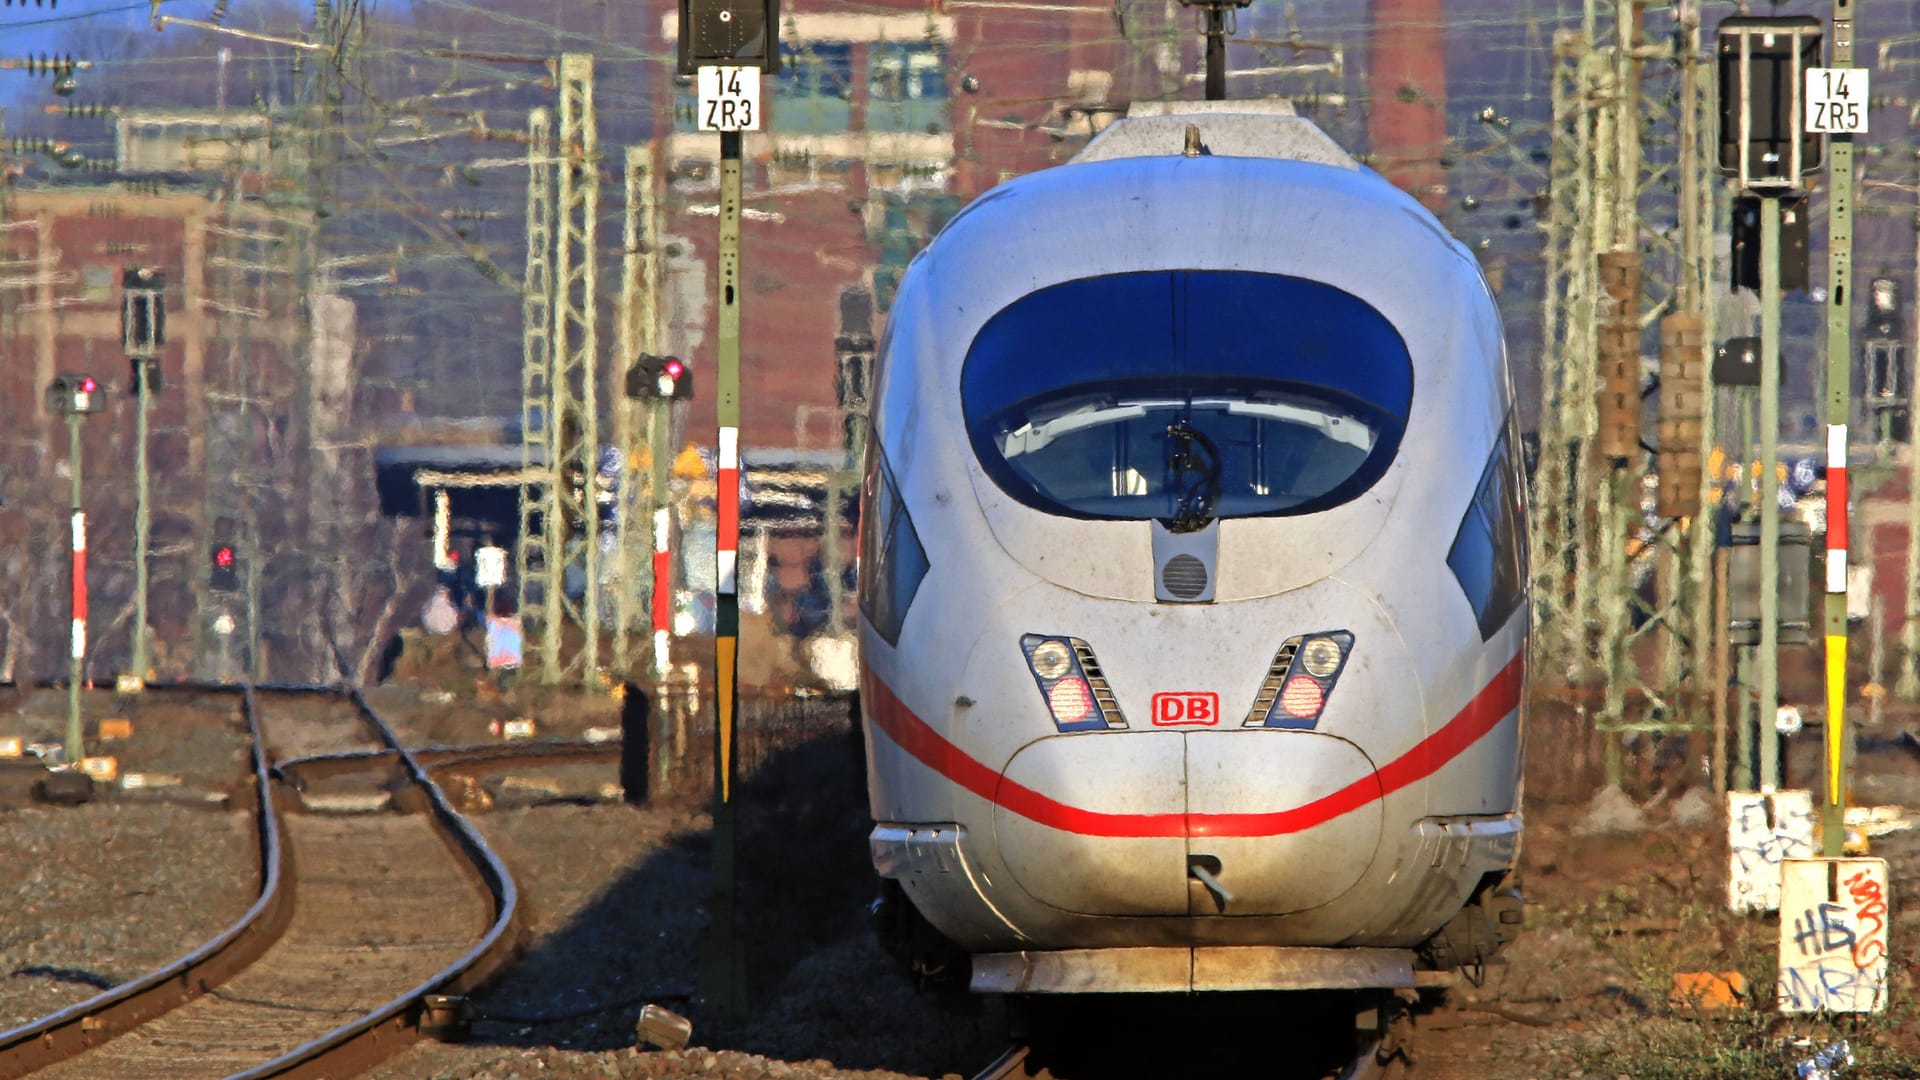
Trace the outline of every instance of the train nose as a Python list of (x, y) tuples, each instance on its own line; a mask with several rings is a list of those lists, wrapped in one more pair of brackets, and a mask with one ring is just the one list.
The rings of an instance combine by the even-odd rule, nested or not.
[(1029, 744), (1010, 760), (1000, 780), (994, 827), (1000, 852), (1017, 883), (1037, 900), (1064, 910), (1095, 915), (1285, 914), (1328, 904), (1350, 889), (1369, 868), (1379, 844), (1382, 814), (1374, 765), (1359, 748), (1343, 739), (1310, 731), (1258, 729), (1233, 731), (1159, 732), (1050, 737)]

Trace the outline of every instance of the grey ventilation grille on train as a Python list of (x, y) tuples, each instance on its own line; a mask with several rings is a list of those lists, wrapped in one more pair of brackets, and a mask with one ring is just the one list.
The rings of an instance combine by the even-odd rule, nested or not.
[(1184, 533), (1174, 533), (1158, 520), (1151, 522), (1153, 540), (1152, 549), (1156, 600), (1170, 603), (1208, 603), (1213, 601), (1218, 551), (1218, 519), (1200, 529)]
[(1194, 600), (1205, 592), (1210, 579), (1205, 566), (1197, 557), (1183, 553), (1173, 557), (1162, 568), (1161, 581), (1165, 591), (1182, 600)]

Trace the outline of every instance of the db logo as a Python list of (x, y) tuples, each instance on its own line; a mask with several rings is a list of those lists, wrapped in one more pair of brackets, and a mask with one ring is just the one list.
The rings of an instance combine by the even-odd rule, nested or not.
[(1155, 694), (1152, 700), (1152, 723), (1156, 726), (1214, 726), (1218, 720), (1218, 698), (1215, 692), (1175, 692)]

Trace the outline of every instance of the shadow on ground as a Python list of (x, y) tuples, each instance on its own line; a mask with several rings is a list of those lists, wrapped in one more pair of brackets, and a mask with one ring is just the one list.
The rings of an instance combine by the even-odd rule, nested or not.
[(710, 888), (711, 831), (705, 811), (711, 780), (711, 721), (670, 709), (647, 725), (628, 712), (629, 739), (651, 728), (649, 760), (622, 766), (629, 793), (652, 792), (633, 812), (648, 820), (640, 834), (665, 836), (566, 924), (543, 939), (475, 1003), (481, 1019), (473, 1041), (506, 1046), (595, 1050), (631, 1046), (641, 1006), (656, 1002), (693, 1019), (695, 1043), (791, 1060), (829, 1059), (840, 1067), (926, 1073), (971, 1072), (1004, 1045), (1005, 1027), (997, 1006), (971, 997), (922, 994), (874, 939), (865, 911), (874, 894), (862, 749), (845, 702), (742, 702), (739, 858), (739, 934), (746, 967), (747, 1012), (733, 1019), (699, 1007), (697, 994)]

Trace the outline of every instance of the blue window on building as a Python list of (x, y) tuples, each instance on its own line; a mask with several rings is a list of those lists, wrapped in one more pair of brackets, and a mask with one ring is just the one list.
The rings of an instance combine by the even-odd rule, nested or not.
[(850, 43), (822, 41), (797, 45), (782, 43), (782, 70), (773, 79), (772, 90), (771, 129), (780, 132), (819, 134), (843, 132), (850, 128), (852, 86), (851, 47)]
[(867, 131), (939, 133), (949, 130), (949, 108), (945, 51), (930, 43), (875, 42), (869, 45)]

